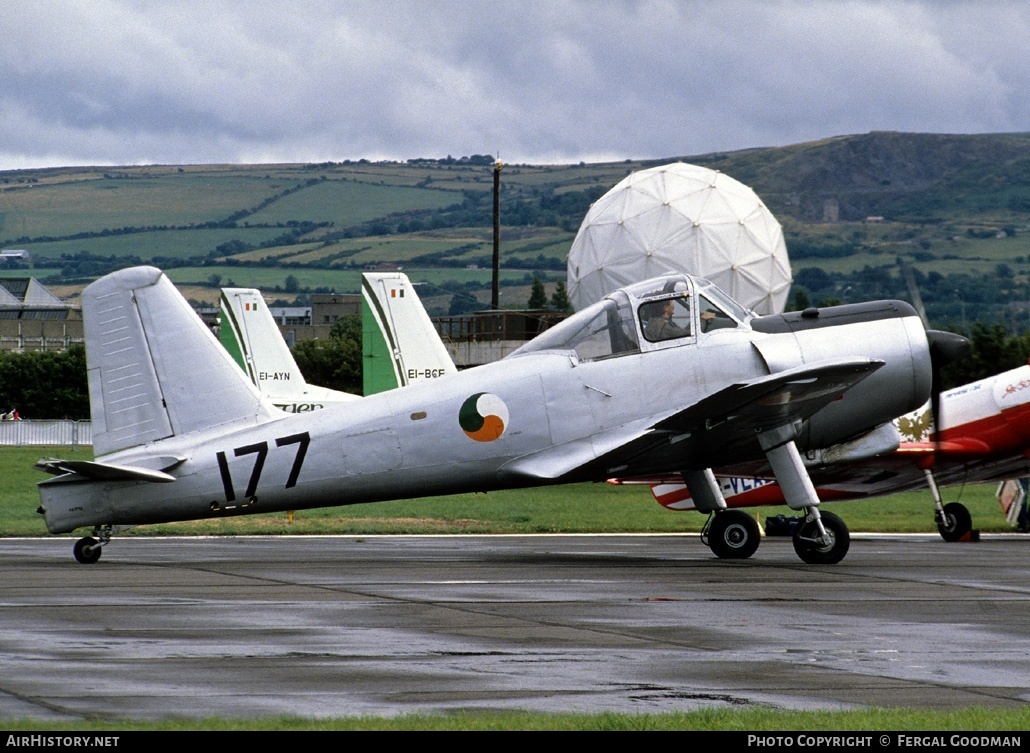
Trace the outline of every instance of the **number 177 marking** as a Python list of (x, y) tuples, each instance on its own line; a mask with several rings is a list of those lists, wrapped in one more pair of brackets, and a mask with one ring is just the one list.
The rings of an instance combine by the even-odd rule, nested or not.
[[(244, 494), (244, 498), (251, 498), (255, 496), (265, 460), (269, 450), (267, 441), (235, 448), (232, 453), (236, 458), (253, 454), (257, 456)], [(276, 448), (297, 444), (297, 452), (285, 485), (287, 489), (295, 486), (311, 439), (307, 431), (297, 434), (275, 439)], [(216, 455), (226, 500), (231, 503), (236, 497), (225, 451), (219, 451)]]

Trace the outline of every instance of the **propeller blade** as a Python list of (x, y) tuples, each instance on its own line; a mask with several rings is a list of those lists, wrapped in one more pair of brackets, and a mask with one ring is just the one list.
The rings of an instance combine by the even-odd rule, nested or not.
[(899, 258), (898, 263), (901, 268), (914, 307), (923, 323), (924, 327), (928, 327), (928, 319), (921, 298), (920, 292), (915, 280), (913, 269), (909, 263), (903, 259)]
[(966, 337), (950, 332), (928, 329), (926, 333), (929, 344), (931, 363), (931, 420), (932, 434), (935, 444), (939, 446), (939, 425), (942, 387), (941, 370), (946, 366), (968, 355), (971, 349), (971, 343)]

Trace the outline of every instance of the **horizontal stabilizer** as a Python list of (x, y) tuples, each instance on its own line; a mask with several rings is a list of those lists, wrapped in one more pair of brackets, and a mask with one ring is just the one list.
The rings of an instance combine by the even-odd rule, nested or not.
[(904, 442), (900, 444), (898, 451), (910, 457), (917, 456), (949, 455), (975, 457), (992, 455), (992, 448), (987, 442), (975, 437), (958, 437), (954, 439), (947, 439), (936, 442)]
[[(93, 461), (49, 459), (39, 460), (33, 467), (55, 475), (73, 473), (86, 478), (100, 480), (139, 480), (165, 483), (175, 481), (175, 477), (170, 475), (164, 471), (136, 466), (119, 465)], [(175, 458), (168, 458), (174, 462), (164, 467), (171, 468), (178, 464), (183, 459)]]

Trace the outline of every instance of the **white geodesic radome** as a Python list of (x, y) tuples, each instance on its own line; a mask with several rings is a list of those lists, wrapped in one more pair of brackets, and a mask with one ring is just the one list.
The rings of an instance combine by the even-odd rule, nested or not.
[(760, 314), (782, 313), (790, 290), (792, 276), (781, 226), (751, 188), (718, 171), (683, 163), (674, 163), (631, 173), (590, 207), (569, 252), (567, 286), (571, 304), (578, 311), (620, 287), (672, 271), (683, 272), (709, 279), (742, 304)]

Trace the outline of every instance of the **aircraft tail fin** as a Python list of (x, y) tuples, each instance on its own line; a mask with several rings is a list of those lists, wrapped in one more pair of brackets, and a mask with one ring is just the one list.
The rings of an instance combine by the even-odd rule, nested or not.
[(255, 385), (260, 393), (277, 407), (288, 412), (299, 412), (328, 404), (352, 401), (360, 396), (313, 385), (307, 383), (259, 290), (250, 288), (223, 288), (220, 297), (220, 318), (219, 339), (224, 347)]
[(458, 370), (407, 276), (401, 273), (364, 273), (362, 283), (363, 305), (363, 393), (367, 395), (454, 373)]
[(220, 297), (221, 316), (219, 334), (221, 343), (261, 392), (262, 383), (274, 376), (277, 396), (294, 394), (300, 396), (304, 394), (306, 382), (259, 290), (246, 288), (223, 288)]
[(109, 274), (86, 287), (82, 299), (94, 449), (98, 457), (173, 436), (236, 422), (260, 422), (274, 417), (274, 408), (267, 404), (204, 323), (161, 270), (151, 267), (136, 267)]
[(251, 287), (222, 287), (219, 301), (221, 318), (218, 330), (218, 339), (254, 384), (261, 386), (264, 375), (275, 375), (279, 393), (295, 392), (302, 396), (306, 382), (276, 323), (260, 291)]

